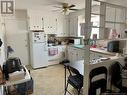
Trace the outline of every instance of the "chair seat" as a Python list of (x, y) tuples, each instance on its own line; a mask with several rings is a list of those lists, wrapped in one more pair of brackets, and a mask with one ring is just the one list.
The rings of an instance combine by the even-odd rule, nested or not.
[(81, 89), (83, 86), (83, 76), (82, 75), (78, 76), (80, 75), (75, 75), (73, 76), (69, 76), (68, 79), (68, 83), (72, 85), (73, 87), (77, 89)]

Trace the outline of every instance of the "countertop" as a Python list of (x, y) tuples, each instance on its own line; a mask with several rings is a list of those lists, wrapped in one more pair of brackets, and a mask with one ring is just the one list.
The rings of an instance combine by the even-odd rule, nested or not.
[[(90, 48), (90, 51), (100, 53), (104, 54), (109, 55), (115, 56), (116, 54), (117, 53), (109, 52), (108, 52), (106, 48)], [(80, 49), (85, 49), (84, 45), (71, 45), (69, 46), (74, 47)]]
[(91, 51), (104, 54), (109, 55), (115, 56), (116, 54), (117, 53), (109, 52), (108, 53), (107, 49), (95, 48), (90, 48), (90, 52)]

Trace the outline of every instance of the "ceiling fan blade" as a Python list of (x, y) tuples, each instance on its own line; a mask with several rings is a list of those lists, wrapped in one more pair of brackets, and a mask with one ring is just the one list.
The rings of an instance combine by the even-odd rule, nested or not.
[(62, 10), (60, 9), (58, 10), (52, 10), (53, 12), (60, 11)]
[(60, 6), (52, 6), (58, 8), (63, 8)]
[(57, 5), (63, 5), (63, 2), (57, 1), (53, 1), (51, 2)]
[(69, 8), (75, 7), (76, 6), (72, 4), (72, 5), (69, 6)]
[(76, 11), (80, 9), (68, 9), (71, 10)]

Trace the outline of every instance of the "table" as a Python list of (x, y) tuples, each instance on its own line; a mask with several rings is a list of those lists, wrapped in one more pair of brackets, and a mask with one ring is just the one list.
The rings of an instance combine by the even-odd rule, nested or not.
[(29, 81), (31, 78), (30, 74), (26, 67), (24, 66), (23, 66), (26, 72), (25, 77), (24, 79), (13, 81), (6, 81), (6, 83), (0, 86), (0, 95), (5, 95), (4, 92), (4, 87), (6, 87), (7, 89), (8, 86), (15, 85)]
[(9, 86), (18, 84), (26, 82), (30, 80), (31, 78), (30, 74), (29, 73), (29, 72), (25, 66), (23, 66), (26, 71), (25, 78), (20, 80), (12, 81), (5, 81), (7, 82), (3, 85), (5, 86)]

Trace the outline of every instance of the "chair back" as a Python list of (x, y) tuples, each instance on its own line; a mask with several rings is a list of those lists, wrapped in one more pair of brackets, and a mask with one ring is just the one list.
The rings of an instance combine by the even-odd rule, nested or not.
[[(107, 83), (107, 68), (103, 66), (99, 67), (98, 67), (92, 70), (91, 71), (89, 75), (90, 83), (89, 91), (89, 95), (97, 95), (97, 89), (101, 88), (100, 89), (100, 93), (102, 93), (106, 91)], [(96, 76), (101, 75), (102, 74), (106, 77), (102, 78), (98, 79), (99, 80), (92, 81), (92, 79)]]
[(117, 87), (118, 88), (120, 88), (122, 85), (122, 76), (121, 75), (122, 67), (120, 63), (116, 61), (117, 62), (115, 62), (111, 65), (109, 70), (111, 78), (111, 85), (113, 85)]
[(76, 69), (68, 65), (67, 68), (71, 76), (74, 74), (76, 75), (80, 75), (79, 71)]
[(98, 67), (94, 69), (90, 72), (89, 79), (90, 77), (90, 83), (93, 77), (101, 74), (105, 74), (105, 80), (107, 77), (107, 68), (103, 66), (99, 67)]

